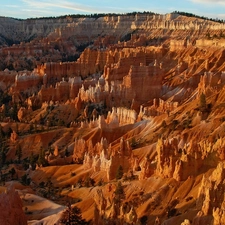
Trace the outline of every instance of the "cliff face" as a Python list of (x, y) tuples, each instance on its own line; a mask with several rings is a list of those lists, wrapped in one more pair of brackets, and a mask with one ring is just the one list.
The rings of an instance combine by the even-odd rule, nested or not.
[[(37, 19), (19, 20), (1, 17), (0, 20), (1, 24), (0, 28), (2, 48), (0, 50), (2, 56), (1, 68), (13, 68), (17, 70), (22, 70), (29, 67), (31, 70), (42, 63), (60, 61), (71, 61), (79, 56), (84, 47), (92, 44), (97, 48), (105, 48), (113, 45), (122, 47), (153, 45), (159, 46), (163, 43), (167, 44), (170, 42), (172, 48), (186, 47), (195, 44), (198, 46), (224, 46), (223, 42), (219, 41), (203, 40), (207, 37), (214, 36), (220, 37), (224, 28), (224, 24), (219, 24), (215, 22), (192, 18), (186, 18), (177, 14), (160, 15), (139, 14), (135, 15), (108, 16), (96, 18), (75, 18), (70, 16), (63, 18), (49, 18)], [(82, 67), (82, 73), (87, 69)], [(179, 40), (182, 35), (183, 40)], [(174, 39), (171, 42), (171, 37)]]
[(205, 21), (200, 19), (192, 18), (185, 19), (177, 14), (158, 15), (141, 14), (131, 15), (108, 16), (97, 18), (74, 18), (69, 16), (64, 18), (48, 18), (38, 19), (18, 20), (11, 18), (0, 17), (1, 24), (0, 31), (3, 35), (5, 37), (13, 41), (24, 41), (36, 37), (45, 37), (49, 35), (52, 36), (56, 35), (59, 36), (68, 37), (69, 33), (74, 35), (75, 34), (78, 40), (82, 40), (86, 39), (92, 40), (100, 34), (103, 35), (112, 35), (116, 30), (117, 34), (123, 35), (133, 30), (140, 29), (152, 30), (153, 29), (160, 29), (177, 30), (189, 31), (193, 29), (197, 31), (206, 30), (220, 30), (224, 29), (224, 25), (209, 21)]

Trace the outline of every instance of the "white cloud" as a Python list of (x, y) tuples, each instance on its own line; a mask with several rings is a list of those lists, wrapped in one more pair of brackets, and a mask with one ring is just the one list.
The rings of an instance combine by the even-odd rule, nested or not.
[(22, 10), (24, 13), (23, 18), (39, 17), (48, 16), (57, 16), (69, 14), (84, 13), (92, 12), (90, 8), (85, 6), (74, 3), (70, 3), (69, 1), (57, 0), (53, 1), (47, 0), (46, 1), (40, 0), (22, 0), (23, 4), (23, 8)]
[(17, 5), (5, 5), (5, 7), (12, 8), (19, 8), (19, 6)]
[[(53, 16), (57, 16), (69, 14), (77, 14), (82, 13), (86, 14), (91, 13), (112, 13), (116, 12), (120, 13), (124, 13), (128, 11), (137, 11), (137, 9), (132, 9), (128, 7), (126, 8), (118, 7), (106, 6), (102, 4), (102, 5), (97, 4), (96, 6), (91, 5), (90, 6), (91, 2), (90, 0), (89, 4), (85, 4), (75, 3), (69, 0), (53, 0), (55, 1), (49, 0), (21, 0), (23, 3), (23, 12), (27, 11), (26, 17), (32, 17)], [(144, 9), (143, 9), (139, 11), (144, 11)]]
[(215, 5), (216, 4), (225, 5), (225, 1), (223, 0), (190, 0), (191, 2), (196, 3), (208, 4), (212, 4)]
[(80, 12), (90, 12), (88, 13), (102, 12), (99, 7), (94, 7), (86, 5), (79, 4), (68, 1), (56, 0), (58, 1), (46, 1), (28, 0), (22, 0), (25, 4), (27, 7), (32, 8), (40, 9), (47, 8), (51, 9), (54, 8), (63, 9), (67, 9)]
[(225, 20), (225, 14), (218, 14), (218, 16), (217, 14), (218, 18)]

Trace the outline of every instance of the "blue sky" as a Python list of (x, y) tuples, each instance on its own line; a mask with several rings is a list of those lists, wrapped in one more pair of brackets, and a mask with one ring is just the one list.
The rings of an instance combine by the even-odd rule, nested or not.
[(205, 16), (211, 18), (216, 18), (225, 19), (225, 0), (181, 0), (183, 1), (175, 0), (12, 0), (8, 1), (4, 0), (0, 0), (1, 5), (0, 10), (0, 16), (5, 16), (17, 18), (45, 17), (46, 16), (57, 16), (69, 14), (80, 14), (103, 13), (123, 13), (137, 11), (150, 11), (163, 14), (172, 12), (176, 10), (179, 11), (190, 12), (200, 16)]

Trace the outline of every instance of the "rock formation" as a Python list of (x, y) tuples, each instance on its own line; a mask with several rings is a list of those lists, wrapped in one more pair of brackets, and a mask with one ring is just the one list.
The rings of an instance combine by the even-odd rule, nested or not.
[(225, 216), (223, 212), (224, 202), (224, 187), (223, 183), (224, 171), (224, 163), (220, 162), (217, 167), (207, 179), (204, 175), (202, 181), (201, 186), (199, 190), (199, 194), (198, 195), (199, 199), (197, 203), (201, 206), (201, 213), (198, 214), (202, 216), (200, 216), (196, 217), (193, 224), (197, 224), (197, 222), (195, 223), (195, 220), (198, 221), (204, 220), (204, 217), (208, 217), (208, 221), (211, 221), (213, 225), (222, 224), (224, 220)]
[(94, 146), (93, 147), (92, 143), (87, 143), (83, 140), (76, 141), (75, 143), (73, 156), (75, 161), (80, 161), (84, 160), (83, 164), (87, 168), (93, 168), (94, 172), (103, 171), (107, 172), (107, 179), (110, 180), (114, 178), (115, 178), (117, 170), (118, 170), (119, 166), (122, 166), (124, 171), (128, 171), (131, 167), (132, 163), (132, 152), (128, 142), (127, 144), (122, 138), (120, 141), (119, 145), (112, 148), (112, 146), (108, 145), (107, 140), (102, 138), (100, 144), (99, 142)]
[(23, 208), (22, 202), (17, 191), (12, 187), (11, 187), (5, 192), (7, 193), (0, 193), (0, 209), (1, 207), (0, 223), (3, 225), (7, 225), (16, 224), (27, 225), (27, 219), (24, 212), (22, 206)]

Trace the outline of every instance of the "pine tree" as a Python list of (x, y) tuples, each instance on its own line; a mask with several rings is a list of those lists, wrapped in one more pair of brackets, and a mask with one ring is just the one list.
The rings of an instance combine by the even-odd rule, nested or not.
[(32, 132), (34, 130), (34, 126), (32, 122), (31, 121), (29, 131)]
[(6, 162), (6, 154), (3, 148), (0, 152), (0, 168), (3, 167), (3, 166)]
[(114, 191), (115, 197), (115, 202), (120, 204), (123, 199), (125, 199), (125, 194), (124, 189), (121, 182), (119, 181), (116, 188), (115, 193)]
[(20, 145), (18, 145), (16, 149), (16, 155), (18, 159), (18, 163), (22, 162), (21, 161), (22, 153), (22, 149)]
[(31, 166), (33, 171), (36, 167), (36, 162), (33, 152), (32, 152), (29, 158), (29, 163)]
[(13, 166), (9, 171), (9, 172), (11, 175), (11, 179), (13, 179), (13, 178), (16, 173), (15, 168)]
[(4, 134), (3, 129), (0, 123), (0, 140), (2, 143), (4, 136)]
[(207, 107), (206, 98), (205, 94), (203, 92), (200, 96), (200, 111), (205, 111), (206, 107)]
[(117, 180), (121, 179), (123, 176), (123, 167), (120, 165), (117, 170), (116, 177)]
[(37, 131), (37, 121), (35, 119), (34, 124), (34, 129), (36, 133)]
[(72, 207), (70, 203), (68, 203), (66, 211), (64, 212), (62, 216), (61, 223), (63, 225), (88, 225), (89, 223), (84, 219), (82, 217), (80, 209), (77, 207), (76, 206)]
[(31, 179), (27, 176), (29, 175), (25, 174), (21, 177), (21, 183), (25, 185), (30, 185)]
[(10, 116), (13, 120), (18, 121), (17, 112), (18, 114), (18, 107), (16, 103), (14, 103), (12, 108), (10, 110)]
[(86, 187), (93, 187), (95, 184), (95, 180), (90, 177), (86, 177), (84, 184)]
[(41, 166), (39, 165), (46, 166), (48, 165), (48, 162), (45, 158), (45, 151), (41, 146), (38, 159), (38, 165)]
[(46, 185), (47, 191), (47, 195), (49, 199), (53, 194), (54, 196), (54, 187), (50, 177), (47, 179)]

